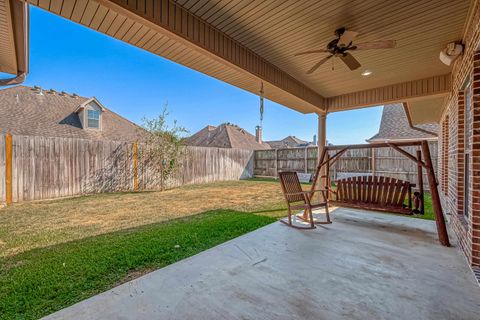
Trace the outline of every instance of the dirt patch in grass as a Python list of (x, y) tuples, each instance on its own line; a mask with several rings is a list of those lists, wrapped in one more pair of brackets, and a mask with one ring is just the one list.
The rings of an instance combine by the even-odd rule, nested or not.
[[(258, 211), (268, 215), (271, 209), (281, 209), (285, 207), (280, 187), (277, 183), (258, 181), (236, 181), (187, 186), (162, 192), (120, 193), (102, 194), (64, 199), (15, 204), (0, 210), (0, 257), (14, 255), (29, 250), (101, 234), (192, 215), (202, 212), (221, 208), (247, 212)], [(284, 212), (274, 214), (282, 215)]]

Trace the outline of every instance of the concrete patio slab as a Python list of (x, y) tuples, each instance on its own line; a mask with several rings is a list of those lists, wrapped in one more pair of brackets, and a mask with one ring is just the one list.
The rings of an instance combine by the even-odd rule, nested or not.
[(51, 315), (47, 319), (330, 319), (480, 319), (480, 288), (459, 249), (443, 247), (436, 241), (435, 222), (351, 209), (339, 208), (332, 213), (334, 224), (307, 231), (295, 230), (277, 222), (120, 286)]

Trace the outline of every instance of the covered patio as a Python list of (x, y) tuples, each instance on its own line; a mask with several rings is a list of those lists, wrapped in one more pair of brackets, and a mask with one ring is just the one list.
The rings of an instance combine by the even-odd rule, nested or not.
[[(442, 124), (442, 168), (438, 204), (449, 221), (451, 247), (442, 246), (438, 240), (434, 222), (352, 209), (339, 208), (332, 212), (333, 224), (308, 231), (300, 231), (275, 223), (120, 286), (51, 315), (48, 319), (321, 319), (479, 319), (480, 291), (470, 266), (480, 266), (480, 173), (479, 169), (480, 153), (480, 5), (479, 0), (369, 1), (286, 1), (134, 0), (26, 0), (0, 0), (0, 31), (6, 40), (0, 43), (0, 70), (13, 76), (0, 84), (21, 83), (28, 72), (28, 5), (34, 5), (75, 22), (211, 76), (300, 112), (318, 114), (318, 155), (326, 149), (326, 117), (330, 113), (390, 103), (403, 103), (411, 126), (434, 122)], [(452, 53), (451, 64), (440, 62), (439, 52)], [(365, 43), (376, 43), (376, 50), (365, 50)], [(341, 47), (327, 51), (327, 45), (333, 41)], [(341, 28), (354, 33), (342, 40)], [(457, 45), (462, 47), (458, 56), (449, 51)], [(466, 87), (471, 104), (466, 110)], [(353, 61), (347, 50), (357, 59)]]
[[(310, 319), (477, 319), (480, 308), (480, 291), (473, 274), (459, 251), (439, 244), (436, 234), (434, 222), (352, 209), (338, 208), (332, 212), (334, 223), (314, 230), (300, 232), (277, 222), (167, 267), (151, 273), (51, 315), (45, 319)], [(456, 246), (456, 240), (452, 237), (452, 244)]]

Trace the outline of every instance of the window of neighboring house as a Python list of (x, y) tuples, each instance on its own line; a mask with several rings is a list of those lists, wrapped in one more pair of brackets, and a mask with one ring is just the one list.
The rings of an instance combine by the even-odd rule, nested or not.
[(87, 110), (87, 122), (88, 128), (100, 129), (100, 111), (96, 110)]
[(470, 154), (471, 150), (470, 141), (472, 118), (471, 114), (472, 92), (471, 81), (465, 86), (464, 100), (465, 98), (464, 105), (465, 106), (464, 113), (464, 182), (464, 199), (463, 208), (464, 216), (468, 218), (469, 198), (469, 180), (470, 176), (469, 172), (470, 162)]

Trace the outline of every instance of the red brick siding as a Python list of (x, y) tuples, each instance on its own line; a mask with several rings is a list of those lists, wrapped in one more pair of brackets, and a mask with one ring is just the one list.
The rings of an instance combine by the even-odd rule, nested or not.
[[(476, 2), (468, 29), (463, 36), (463, 40), (465, 51), (454, 64), (452, 72), (452, 89), (446, 100), (441, 128), (442, 132), (439, 136), (440, 155), (438, 164), (441, 171), (439, 176), (443, 209), (449, 219), (450, 224), (468, 260), (472, 265), (480, 266), (480, 52), (476, 52), (480, 47), (480, 2)], [(464, 184), (464, 165), (465, 153), (469, 154), (469, 192), (468, 197), (470, 201), (468, 208), (463, 208), (465, 195)], [(465, 111), (465, 96), (463, 92), (465, 81), (470, 78), (473, 90), (471, 100), (471, 106), (469, 114), (464, 115)], [(464, 131), (465, 118), (467, 120), (468, 130)], [(467, 210), (468, 216), (464, 215)], [(463, 136), (468, 132), (468, 136)]]
[[(467, 56), (463, 59), (470, 62), (470, 73), (466, 73), (464, 82), (458, 82), (456, 94), (452, 94), (448, 100), (441, 127), (440, 144), (442, 148), (439, 166), (442, 170), (440, 177), (440, 185), (442, 189), (442, 201), (445, 213), (449, 215), (450, 224), (458, 239), (459, 243), (469, 262), (473, 265), (480, 266), (480, 52), (473, 52), (470, 60)], [(470, 127), (468, 131), (471, 135), (464, 137), (465, 119), (465, 96), (462, 86), (466, 79), (470, 79), (472, 84), (471, 107), (470, 114), (467, 114), (467, 123)], [(470, 165), (468, 169), (470, 174), (469, 187), (469, 207), (464, 208), (464, 164), (465, 153), (470, 154)], [(465, 149), (465, 138), (469, 141), (470, 149)], [(464, 214), (464, 209), (469, 211), (467, 218)]]
[(465, 138), (464, 134), (465, 118), (465, 95), (463, 91), (458, 92), (457, 106), (458, 104), (457, 117), (457, 214), (464, 214), (464, 182), (465, 172), (464, 168), (465, 164)]
[(471, 206), (469, 224), (472, 236), (472, 249), (471, 253), (472, 257), (472, 264), (480, 266), (480, 251), (478, 247), (480, 244), (480, 52), (476, 52), (473, 61), (472, 84), (472, 102), (473, 122), (472, 141), (471, 145), (472, 151), (472, 169), (471, 173), (472, 183)]

